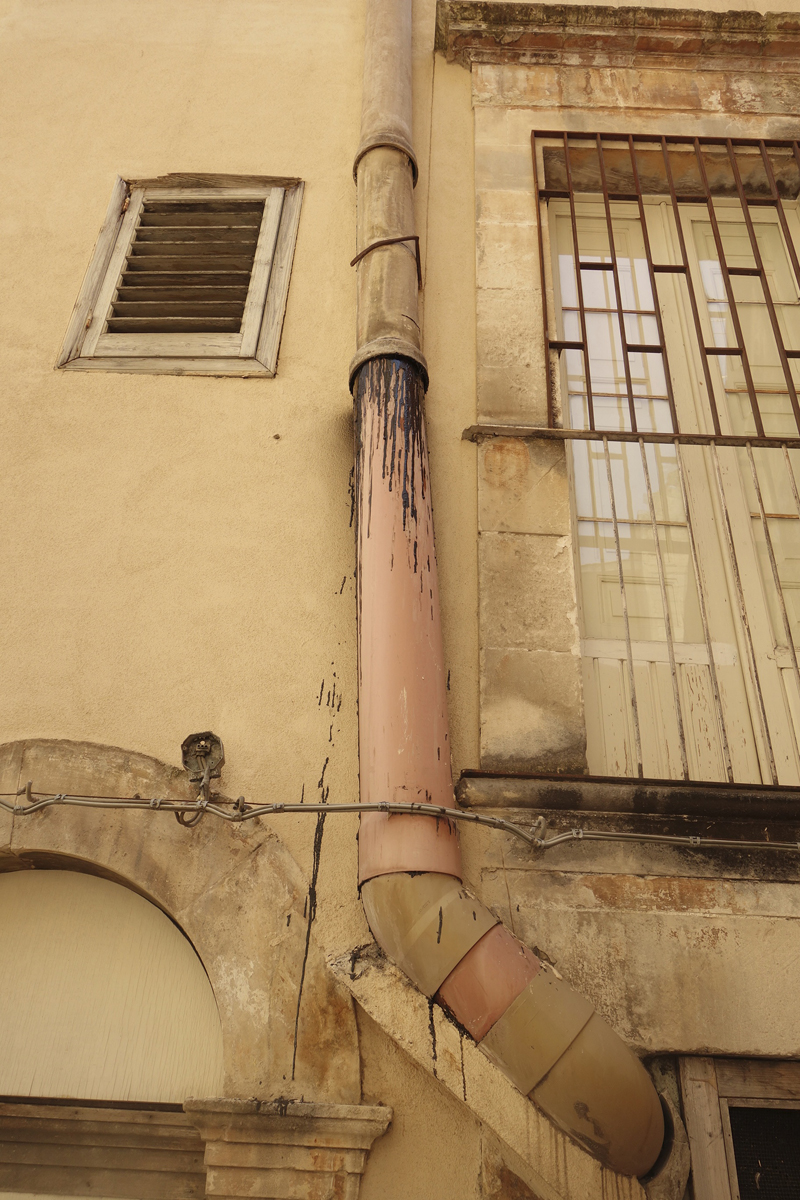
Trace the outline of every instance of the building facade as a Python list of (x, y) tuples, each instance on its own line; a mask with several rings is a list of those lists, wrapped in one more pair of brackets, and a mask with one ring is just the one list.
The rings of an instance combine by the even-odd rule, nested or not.
[(800, 956), (798, 949), (800, 674), (796, 652), (800, 547), (800, 17), (782, 3), (694, 8), (413, 0), (168, 5), (14, 0), (3, 12), (4, 595), (0, 839), (0, 1195), (131, 1197), (599, 1197), (717, 1200), (800, 1193)]

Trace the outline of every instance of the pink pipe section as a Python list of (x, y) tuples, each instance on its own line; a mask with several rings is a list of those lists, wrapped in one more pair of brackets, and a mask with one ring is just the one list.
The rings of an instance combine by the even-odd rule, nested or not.
[[(402, 359), (382, 358), (370, 361), (360, 372), (356, 396), (358, 419), (358, 507), (359, 725), (361, 801), (419, 801), (454, 807), (439, 602), (421, 388), (417, 371)], [(459, 876), (461, 865), (457, 833), (450, 822), (428, 818), (364, 813), (359, 833), (360, 881), (396, 871), (432, 871)]]
[[(663, 1144), (664, 1126), (659, 1099), (641, 1063), (586, 1001), (548, 969), (461, 885), (461, 860), (456, 828), (445, 819), (395, 814), (364, 814), (359, 835), (359, 877), (367, 918), (379, 944), (425, 993), (438, 999), (525, 1094), (529, 1094), (561, 1128), (607, 1165), (624, 1174), (642, 1175), (652, 1167)], [(398, 357), (376, 357), (361, 366), (355, 380), (357, 459), (360, 786), (362, 802), (419, 801), (454, 807), (450, 760), (445, 676), (420, 369), (415, 363)]]

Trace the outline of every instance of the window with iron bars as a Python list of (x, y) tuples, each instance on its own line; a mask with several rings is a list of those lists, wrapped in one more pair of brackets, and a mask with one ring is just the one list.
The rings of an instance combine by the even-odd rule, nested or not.
[(548, 133), (532, 134), (548, 379), (548, 435), (568, 444), (581, 626), (589, 764), (592, 774), (779, 784), (800, 783), (800, 336), (800, 145), (791, 141)]

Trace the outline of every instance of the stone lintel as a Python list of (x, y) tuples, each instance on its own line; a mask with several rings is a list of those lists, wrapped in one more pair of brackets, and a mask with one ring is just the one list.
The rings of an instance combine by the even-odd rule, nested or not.
[(308, 1195), (334, 1196), (343, 1200), (356, 1200), (369, 1149), (376, 1138), (385, 1133), (393, 1114), (388, 1107), (227, 1098), (191, 1099), (184, 1102), (184, 1110), (205, 1141), (206, 1197), (219, 1196), (297, 1200)]
[(472, 63), (569, 63), (573, 65), (592, 65), (601, 57), (606, 65), (638, 65), (649, 60), (677, 59), (712, 64), (717, 60), (746, 60), (751, 71), (759, 59), (764, 70), (788, 69), (797, 74), (800, 45), (800, 19), (796, 13), (714, 12), (702, 10), (504, 2), (500, 0), (438, 0), (436, 47), (447, 59), (468, 66)]

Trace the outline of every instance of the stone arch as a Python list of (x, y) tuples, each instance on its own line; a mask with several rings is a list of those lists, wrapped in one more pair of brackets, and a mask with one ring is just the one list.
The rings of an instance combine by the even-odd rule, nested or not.
[[(183, 828), (167, 813), (62, 807), (24, 818), (0, 811), (0, 870), (77, 869), (126, 884), (161, 908), (179, 926), (197, 952), (213, 988), (222, 1025), (224, 1094), (231, 1097), (286, 1098), (350, 1104), (360, 1101), (360, 1071), (357, 1032), (351, 999), (332, 978), (312, 935), (306, 956), (307, 924), (303, 914), (309, 888), (295, 862), (275, 834), (261, 821), (238, 827), (208, 817), (192, 829)], [(115, 796), (152, 796), (193, 801), (196, 792), (183, 771), (148, 756), (109, 746), (49, 739), (33, 739), (0, 745), (0, 793), (12, 793), (31, 779), (37, 792)], [(297, 1000), (303, 974), (302, 1004)]]
[(0, 1011), (15, 1015), (0, 1024), (0, 1095), (157, 1103), (181, 1103), (189, 1096), (217, 1096), (222, 1088), (222, 1029), (212, 987), (196, 951), (175, 924), (162, 911), (131, 889), (90, 873), (52, 869), (0, 873)]

